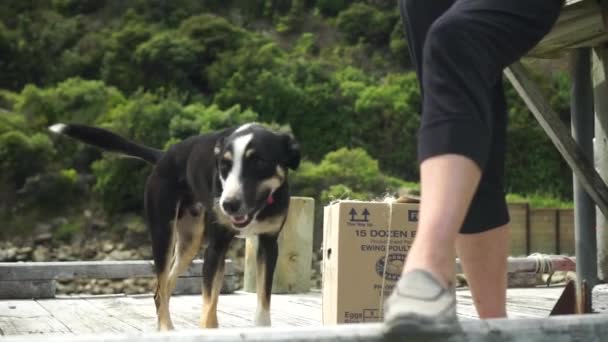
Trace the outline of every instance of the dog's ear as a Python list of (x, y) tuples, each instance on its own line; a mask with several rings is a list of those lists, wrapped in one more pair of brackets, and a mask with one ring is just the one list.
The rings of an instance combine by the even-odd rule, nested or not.
[(294, 137), (288, 134), (283, 134), (283, 140), (285, 144), (286, 148), (286, 153), (285, 164), (289, 169), (295, 170), (299, 167), (301, 158), (300, 146), (297, 142)]

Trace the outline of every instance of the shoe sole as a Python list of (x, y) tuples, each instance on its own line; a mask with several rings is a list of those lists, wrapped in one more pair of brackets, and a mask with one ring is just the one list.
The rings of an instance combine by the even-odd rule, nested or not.
[(408, 337), (407, 341), (423, 341), (431, 336), (436, 337), (443, 335), (450, 335), (455, 332), (454, 327), (458, 326), (458, 320), (435, 320), (427, 317), (414, 314), (408, 314), (395, 317), (389, 321), (384, 322), (382, 333), (385, 341), (404, 341), (404, 336)]

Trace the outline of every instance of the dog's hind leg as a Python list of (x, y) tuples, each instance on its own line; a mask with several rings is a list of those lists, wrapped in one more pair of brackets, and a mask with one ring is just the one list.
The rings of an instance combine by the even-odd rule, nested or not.
[(171, 293), (175, 287), (177, 278), (186, 271), (191, 262), (200, 249), (202, 243), (204, 230), (204, 211), (194, 211), (187, 208), (182, 208), (176, 224), (177, 238), (170, 270), (168, 276), (168, 288)]
[(256, 290), (258, 300), (255, 321), (255, 326), (271, 326), (270, 309), (272, 286), (278, 253), (278, 249), (277, 236), (263, 234), (258, 237), (259, 239), (257, 255)]
[(157, 279), (157, 283), (155, 291), (154, 299), (157, 315), (157, 324), (158, 330), (164, 331), (173, 329), (173, 325), (171, 321), (169, 309), (169, 301), (172, 290), (170, 272), (175, 262), (175, 255), (177, 235), (175, 231), (175, 225), (171, 221), (175, 223), (179, 212), (178, 203), (178, 196), (175, 191), (176, 185), (172, 182), (162, 178), (154, 173), (149, 177), (146, 187), (145, 204), (146, 219), (149, 229), (152, 242), (154, 261)]
[(203, 305), (200, 324), (202, 328), (218, 328), (217, 309), (217, 305), (220, 292), (222, 288), (224, 276), (225, 257), (234, 235), (222, 229), (214, 229), (214, 234), (208, 234), (206, 238), (207, 247), (204, 254), (203, 275), (203, 288), (202, 292), (203, 300)]
[(204, 212), (193, 211), (188, 208), (181, 208), (178, 201), (175, 216), (173, 222), (173, 246), (169, 250), (171, 254), (170, 262), (162, 274), (162, 282), (159, 278), (159, 285), (157, 288), (159, 295), (159, 301), (157, 305), (160, 330), (167, 330), (173, 328), (171, 323), (169, 311), (169, 303), (170, 297), (176, 285), (177, 278), (184, 273), (199, 250), (202, 242), (204, 229)]

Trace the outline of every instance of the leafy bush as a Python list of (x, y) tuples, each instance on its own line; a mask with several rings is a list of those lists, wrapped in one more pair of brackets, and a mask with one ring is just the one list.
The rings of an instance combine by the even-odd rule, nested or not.
[(182, 22), (179, 28), (179, 32), (190, 38), (198, 47), (202, 54), (200, 58), (203, 65), (210, 63), (216, 59), (221, 53), (237, 49), (241, 44), (243, 39), (247, 38), (247, 33), (239, 27), (233, 25), (226, 19), (216, 15), (208, 14), (203, 14), (190, 17)]
[(0, 22), (0, 56), (4, 56), (0, 60), (0, 74), (3, 75), (0, 79), (0, 88), (16, 89), (20, 84), (19, 78), (22, 76), (19, 74), (20, 68), (17, 62), (19, 60), (18, 37), (15, 33), (7, 28), (1, 20)]
[(214, 105), (206, 107), (201, 104), (191, 104), (184, 108), (182, 115), (176, 116), (172, 119), (169, 127), (172, 141), (176, 141), (184, 139), (190, 136), (209, 132), (214, 130), (218, 130), (238, 125), (249, 122), (256, 121), (258, 117), (257, 113), (250, 110), (241, 111), (241, 106), (237, 105), (222, 111), (218, 106)]
[(73, 211), (74, 203), (78, 203), (87, 193), (87, 188), (86, 183), (82, 182), (76, 170), (72, 169), (64, 169), (59, 171), (47, 172), (30, 177), (26, 181), (24, 185), (19, 191), (18, 202), (21, 210), (35, 211), (45, 214), (55, 214), (58, 212)]
[(33, 176), (44, 169), (54, 153), (54, 150), (51, 142), (46, 135), (38, 133), (29, 136), (20, 131), (10, 131), (0, 134), (0, 175), (2, 175), (1, 182), (10, 182), (13, 189), (18, 189), (24, 184), (27, 177)]
[(101, 69), (104, 56), (109, 47), (108, 35), (103, 32), (86, 32), (73, 46), (64, 50), (59, 58), (60, 62), (57, 68), (58, 78), (77, 77), (88, 79), (101, 79)]
[(103, 59), (100, 73), (103, 81), (110, 85), (115, 86), (125, 93), (130, 94), (136, 91), (144, 82), (145, 76), (137, 66), (136, 60), (133, 51), (138, 45), (143, 43), (150, 39), (155, 31), (153, 27), (141, 22), (136, 18), (127, 18), (121, 31), (113, 31), (110, 36), (108, 42), (108, 50), (105, 54)]
[(337, 15), (348, 7), (353, 0), (317, 0), (316, 5), (319, 11), (325, 16), (333, 17)]
[(116, 88), (107, 86), (102, 82), (85, 80), (78, 78), (70, 78), (54, 87), (42, 89), (30, 84), (25, 87), (16, 106), (16, 110), (26, 116), (31, 127), (42, 129), (51, 124), (62, 122), (93, 124), (101, 116), (117, 105), (125, 102), (123, 95)]
[(182, 105), (175, 99), (161, 97), (152, 93), (138, 92), (132, 96), (129, 100), (115, 107), (108, 113), (100, 118), (100, 123), (104, 126), (116, 132), (145, 145), (156, 148), (162, 148), (170, 137), (168, 128), (173, 118), (182, 115), (183, 111)]
[(305, 196), (317, 197), (323, 191), (329, 189), (333, 186), (340, 184), (343, 188), (334, 188), (330, 191), (334, 194), (343, 190), (355, 194), (359, 197), (365, 196), (369, 199), (380, 196), (388, 192), (397, 192), (404, 183), (397, 179), (385, 175), (381, 172), (377, 161), (370, 157), (365, 150), (359, 148), (353, 149), (342, 148), (327, 154), (323, 160), (318, 164), (306, 161), (301, 164), (300, 170), (294, 173), (292, 184), (295, 193)]
[(404, 67), (411, 67), (411, 64), (407, 40), (405, 36), (403, 24), (400, 18), (394, 26), (390, 36), (390, 40), (389, 47), (392, 54), (395, 59)]
[(195, 62), (201, 50), (196, 48), (193, 41), (186, 37), (171, 31), (163, 31), (156, 34), (146, 41), (141, 44), (135, 49), (134, 58), (143, 76), (145, 87), (149, 89), (153, 89), (173, 86), (179, 89), (191, 89), (190, 75), (195, 69)]
[(419, 117), (420, 97), (417, 80), (414, 74), (409, 73), (404, 75), (392, 75), (385, 78), (378, 85), (371, 85), (363, 88), (357, 96), (354, 109), (357, 115), (352, 119), (365, 124), (358, 125), (354, 135), (359, 139), (356, 145), (363, 146), (371, 155), (379, 156), (381, 167), (391, 173), (405, 179), (418, 179), (418, 172), (416, 154), (416, 137), (419, 124)]
[(108, 213), (112, 214), (129, 211), (141, 212), (143, 209), (143, 193), (145, 185), (145, 181), (151, 171), (151, 167), (140, 160), (130, 159), (124, 159), (113, 155), (109, 155), (92, 163), (92, 169), (96, 179), (96, 183), (93, 189), (98, 196), (103, 207)]
[[(506, 174), (506, 185), (508, 191), (523, 194), (543, 194), (561, 198), (571, 198), (572, 189), (570, 169), (543, 130), (511, 86), (506, 84), (507, 98), (509, 105), (509, 121), (507, 143)], [(536, 77), (544, 87), (544, 94), (551, 94), (552, 108), (561, 114), (563, 118), (569, 116), (569, 82), (565, 75), (559, 73), (546, 79), (538, 75)]]
[(53, 6), (60, 12), (66, 15), (87, 14), (94, 12), (98, 10), (106, 5), (106, 0), (52, 0)]
[(352, 44), (356, 43), (361, 39), (377, 46), (385, 45), (388, 41), (398, 17), (395, 13), (389, 13), (383, 12), (372, 6), (362, 3), (354, 3), (348, 9), (341, 12), (337, 17), (336, 26), (341, 33), (343, 33), (347, 41)]
[(319, 197), (320, 202), (324, 205), (336, 200), (370, 200), (369, 194), (363, 193), (359, 193), (355, 192), (349, 187), (343, 184), (338, 184), (330, 186), (328, 189), (322, 191)]

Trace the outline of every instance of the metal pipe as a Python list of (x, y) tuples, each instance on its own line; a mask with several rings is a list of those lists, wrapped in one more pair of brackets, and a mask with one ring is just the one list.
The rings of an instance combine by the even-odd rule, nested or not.
[[(597, 270), (597, 252), (595, 226), (596, 226), (595, 205), (592, 199), (583, 188), (577, 177), (573, 174), (573, 187), (575, 222), (575, 239), (577, 266), (577, 283), (579, 304), (585, 304), (584, 311), (590, 313), (591, 305), (591, 289), (598, 283)], [(594, 112), (594, 102), (591, 75), (591, 51), (588, 47), (574, 50), (571, 54), (570, 64), (572, 68), (571, 109), (571, 116), (572, 134), (589, 160), (593, 160)], [(584, 289), (584, 303), (579, 302)], [(587, 286), (582, 286), (583, 282)]]

